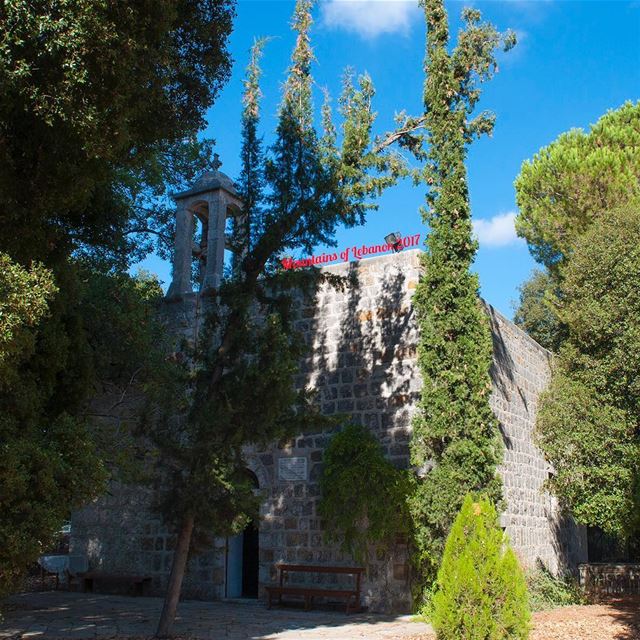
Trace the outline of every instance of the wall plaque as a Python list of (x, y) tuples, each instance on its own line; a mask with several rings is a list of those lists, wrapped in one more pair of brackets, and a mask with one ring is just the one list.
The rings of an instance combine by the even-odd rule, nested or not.
[(278, 474), (279, 480), (288, 482), (305, 481), (307, 480), (307, 457), (289, 457), (287, 458), (280, 458), (278, 461)]

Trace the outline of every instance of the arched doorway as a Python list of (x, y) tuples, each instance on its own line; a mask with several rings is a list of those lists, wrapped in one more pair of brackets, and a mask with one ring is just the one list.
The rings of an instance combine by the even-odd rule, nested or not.
[[(242, 533), (234, 536), (227, 538), (226, 553), (226, 568), (225, 597), (230, 598), (258, 598), (259, 572), (259, 531), (257, 522), (250, 521)], [(248, 469), (246, 472), (256, 490), (259, 488), (257, 477)]]

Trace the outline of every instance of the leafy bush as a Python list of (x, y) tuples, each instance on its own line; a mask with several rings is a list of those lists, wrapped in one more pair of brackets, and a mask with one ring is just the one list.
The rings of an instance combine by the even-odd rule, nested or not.
[(529, 593), (529, 601), (531, 609), (536, 611), (562, 606), (586, 603), (586, 598), (579, 585), (577, 580), (570, 575), (555, 576), (539, 561), (535, 571), (530, 572), (527, 576), (527, 582)]
[(431, 620), (439, 640), (485, 640), (528, 639), (530, 614), (525, 578), (514, 553), (499, 526), (495, 508), (487, 498), (475, 499), (468, 494), (448, 536), (432, 602)]
[(385, 546), (399, 533), (408, 532), (409, 517), (405, 499), (409, 491), (409, 479), (406, 473), (397, 469), (385, 458), (379, 442), (365, 427), (350, 425), (333, 437), (324, 453), (324, 469), (320, 480), (321, 496), (319, 512), (325, 523), (325, 530), (329, 541), (340, 542), (343, 550), (353, 554), (359, 560), (366, 559), (368, 544)]

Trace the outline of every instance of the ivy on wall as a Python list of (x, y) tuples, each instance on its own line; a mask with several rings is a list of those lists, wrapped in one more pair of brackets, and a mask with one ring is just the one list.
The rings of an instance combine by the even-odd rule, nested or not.
[(329, 542), (339, 543), (343, 551), (350, 553), (360, 562), (366, 561), (368, 549), (372, 545), (385, 548), (392, 542), (398, 533), (408, 533), (410, 520), (405, 498), (410, 492), (411, 481), (408, 472), (396, 469), (385, 457), (382, 447), (375, 437), (364, 426), (350, 425), (333, 436), (324, 453), (323, 473), (320, 479), (321, 499), (319, 505), (319, 514), (324, 520), (324, 529)]

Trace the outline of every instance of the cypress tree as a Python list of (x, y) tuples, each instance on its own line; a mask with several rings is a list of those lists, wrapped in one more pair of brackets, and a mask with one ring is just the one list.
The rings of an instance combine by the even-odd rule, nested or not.
[(529, 635), (530, 614), (527, 589), (524, 575), (504, 533), (500, 530), (495, 506), (485, 498), (474, 499), (470, 494), (465, 500), (447, 538), (442, 564), (438, 574), (431, 618), (438, 640), (526, 640)]
[(262, 200), (264, 185), (264, 173), (263, 169), (264, 155), (262, 140), (258, 133), (261, 94), (260, 85), (261, 70), (259, 62), (268, 38), (256, 39), (250, 53), (250, 61), (247, 67), (244, 83), (242, 125), (241, 172), (237, 184), (238, 192), (243, 204), (243, 220), (242, 229), (236, 230), (237, 242), (250, 248), (252, 242), (252, 238), (259, 230), (251, 228), (260, 220), (260, 204)]
[(443, 0), (423, 0), (427, 29), (423, 122), (426, 132), (413, 147), (417, 157), (426, 161), (421, 177), (428, 190), (421, 217), (430, 230), (422, 259), (422, 274), (415, 293), (414, 302), (420, 334), (418, 361), (424, 383), (417, 413), (414, 418), (411, 450), (412, 464), (428, 472), (420, 479), (410, 500), (415, 532), (416, 560), (421, 592), (419, 598), (427, 597), (426, 589), (434, 580), (448, 531), (467, 493), (482, 491), (495, 503), (500, 500), (501, 484), (495, 470), (501, 459), (501, 444), (497, 422), (489, 405), (491, 386), (489, 371), (492, 359), (492, 344), (488, 321), (480, 299), (478, 277), (470, 271), (478, 245), (473, 236), (465, 163), (468, 145), (475, 136), (491, 132), (494, 120), (492, 114), (483, 113), (471, 119), (480, 95), (479, 83), (490, 78), (496, 69), (495, 50), (502, 43), (506, 50), (515, 44), (512, 34), (500, 35), (491, 24), (482, 23), (480, 13), (474, 9), (463, 10), (464, 29), (459, 33), (457, 45), (450, 51), (448, 20)]

